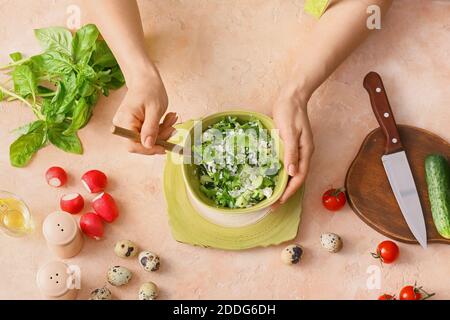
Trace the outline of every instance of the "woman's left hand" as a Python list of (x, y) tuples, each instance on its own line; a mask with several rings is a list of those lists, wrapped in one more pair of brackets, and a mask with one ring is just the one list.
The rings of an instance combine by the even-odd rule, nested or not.
[(298, 97), (290, 96), (287, 98), (279, 98), (275, 104), (273, 111), (274, 120), (284, 144), (285, 148), (284, 165), (291, 177), (283, 194), (279, 200), (274, 206), (275, 209), (278, 205), (285, 203), (301, 187), (305, 180), (309, 169), (310, 160), (314, 150), (313, 136), (307, 112), (307, 100)]

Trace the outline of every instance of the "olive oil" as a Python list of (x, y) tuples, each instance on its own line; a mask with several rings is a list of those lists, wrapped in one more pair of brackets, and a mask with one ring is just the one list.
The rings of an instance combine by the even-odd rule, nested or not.
[(4, 192), (0, 192), (0, 228), (4, 230), (6, 234), (13, 236), (24, 236), (30, 233), (34, 230), (34, 225), (32, 221), (31, 215), (29, 210), (23, 201), (17, 197), (12, 194)]

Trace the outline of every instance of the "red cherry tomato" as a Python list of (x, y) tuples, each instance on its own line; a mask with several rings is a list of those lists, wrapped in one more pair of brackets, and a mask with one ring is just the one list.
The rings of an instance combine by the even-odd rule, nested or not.
[(330, 189), (325, 192), (322, 197), (322, 202), (325, 208), (331, 211), (337, 211), (339, 210), (345, 205), (346, 201), (346, 197), (344, 191), (346, 191), (342, 188), (338, 189)]
[(418, 287), (415, 285), (413, 286), (410, 285), (403, 287), (400, 292), (399, 297), (400, 300), (425, 300), (435, 295), (435, 293), (429, 293), (425, 291), (422, 287)]
[(376, 253), (372, 253), (372, 257), (379, 259), (384, 263), (389, 264), (393, 262), (398, 258), (399, 254), (399, 249), (397, 245), (397, 244), (392, 241), (388, 240), (381, 242), (377, 247)]
[(409, 285), (402, 288), (399, 295), (399, 299), (402, 300), (420, 300), (421, 298), (421, 294), (417, 292), (414, 286)]
[(388, 294), (384, 294), (380, 296), (379, 295), (378, 300), (396, 300), (395, 296)]

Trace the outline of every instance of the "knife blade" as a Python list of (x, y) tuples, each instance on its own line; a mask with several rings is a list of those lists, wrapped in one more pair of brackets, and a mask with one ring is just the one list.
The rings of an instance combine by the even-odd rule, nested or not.
[(405, 151), (401, 142), (394, 116), (391, 109), (380, 75), (374, 72), (370, 72), (364, 79), (364, 87), (368, 91), (373, 111), (381, 127), (386, 138), (386, 145), (384, 154), (381, 158), (386, 174), (395, 197), (404, 218), (410, 230), (416, 239), (423, 248), (427, 248), (427, 235), (424, 217), (417, 189)]

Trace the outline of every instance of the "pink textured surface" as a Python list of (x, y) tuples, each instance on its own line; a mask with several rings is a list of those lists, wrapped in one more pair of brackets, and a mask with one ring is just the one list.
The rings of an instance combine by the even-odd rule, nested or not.
[[(107, 268), (112, 265), (123, 265), (134, 271), (134, 277), (128, 286), (112, 289), (116, 299), (135, 299), (141, 283), (149, 280), (159, 284), (162, 299), (284, 298), (289, 299), (373, 299), (383, 292), (397, 293), (403, 285), (416, 282), (437, 293), (437, 298), (449, 298), (450, 248), (445, 245), (431, 245), (426, 251), (417, 246), (400, 244), (401, 254), (398, 263), (381, 268), (381, 289), (367, 289), (368, 266), (379, 266), (369, 254), (384, 237), (369, 228), (347, 208), (336, 214), (329, 214), (320, 204), (321, 193), (330, 185), (342, 185), (348, 167), (365, 135), (376, 126), (362, 82), (364, 75), (372, 69), (382, 74), (398, 122), (426, 128), (450, 141), (450, 91), (450, 3), (442, 1), (397, 0), (383, 23), (383, 28), (371, 36), (316, 93), (310, 103), (309, 111), (315, 136), (316, 150), (307, 184), (303, 217), (297, 242), (305, 247), (305, 258), (298, 266), (284, 266), (279, 258), (282, 247), (233, 252), (196, 248), (175, 242), (170, 235), (162, 189), (163, 157), (146, 157), (126, 153), (123, 141), (108, 134), (111, 119), (125, 92), (125, 88), (100, 101), (89, 125), (79, 133), (86, 149), (83, 157), (67, 155), (51, 147), (44, 149), (26, 169), (15, 169), (9, 166), (8, 149), (14, 138), (11, 130), (33, 119), (32, 113), (17, 103), (0, 103), (0, 188), (19, 194), (30, 206), (38, 226), (37, 231), (31, 238), (15, 239), (0, 235), (0, 299), (39, 299), (35, 278), (38, 267), (53, 258), (40, 231), (42, 221), (47, 214), (58, 208), (59, 197), (64, 193), (80, 192), (88, 198), (79, 180), (83, 172), (94, 167), (103, 170), (110, 176), (109, 192), (117, 197), (122, 215), (115, 223), (106, 226), (106, 238), (100, 241), (87, 240), (81, 254), (65, 262), (80, 266), (82, 273), (82, 289), (78, 298), (88, 298), (89, 291), (104, 284)], [(298, 52), (302, 49), (301, 38), (315, 21), (302, 13), (303, 0), (274, 1), (254, 0), (244, 1), (177, 1), (157, 0), (140, 2), (150, 54), (159, 66), (170, 96), (170, 110), (178, 112), (185, 119), (237, 107), (241, 107), (268, 112)], [(0, 63), (7, 63), (7, 53), (19, 50), (28, 55), (39, 50), (31, 29), (66, 24), (68, 1), (50, 1), (2, 0), (0, 18)], [(113, 245), (119, 239), (131, 239), (143, 248), (159, 253), (162, 259), (161, 270), (150, 274), (141, 270), (136, 260), (122, 260), (113, 254)], [(61, 165), (70, 173), (68, 186), (61, 189), (49, 188), (43, 175), (50, 165)], [(345, 247), (339, 254), (329, 254), (320, 247), (319, 234), (329, 231), (342, 235)]]

